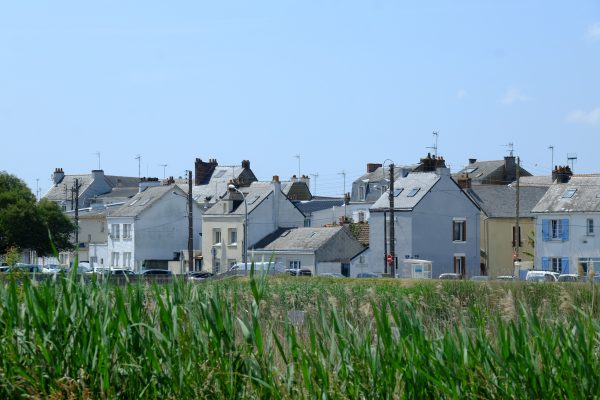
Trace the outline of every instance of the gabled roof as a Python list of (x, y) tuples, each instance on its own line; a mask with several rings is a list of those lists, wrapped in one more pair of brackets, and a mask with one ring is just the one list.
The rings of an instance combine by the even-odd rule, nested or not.
[[(413, 209), (428, 192), (441, 178), (436, 172), (413, 172), (404, 177), (398, 178), (394, 183), (394, 190), (395, 194), (394, 201), (394, 209), (402, 209), (409, 210)], [(389, 208), (389, 189), (388, 192), (380, 197), (371, 208), (373, 209), (384, 208)]]
[[(247, 202), (248, 215), (263, 202), (273, 191), (274, 186), (272, 182), (254, 182), (248, 187), (243, 187), (237, 188), (245, 195)], [(243, 202), (239, 193), (235, 192), (232, 194), (226, 190), (226, 194), (221, 201), (228, 201), (229, 197), (234, 195), (234, 199), (238, 199), (235, 203), (237, 204), (231, 212), (227, 212), (221, 207), (214, 206), (206, 211), (204, 215), (239, 215), (243, 216), (245, 213), (245, 207)], [(285, 197), (282, 192), (282, 197)]]
[[(516, 188), (510, 186), (496, 185), (477, 185), (465, 190), (479, 206), (488, 218), (516, 218)], [(547, 188), (543, 187), (521, 187), (519, 191), (519, 197), (520, 201), (519, 208), (519, 215), (522, 217), (533, 217), (531, 211), (546, 192)]]
[(326, 199), (316, 199), (308, 201), (298, 202), (295, 203), (298, 209), (305, 215), (309, 215), (315, 212), (328, 209), (332, 209), (334, 207), (341, 207), (344, 203), (344, 199), (336, 199), (328, 198)]
[(110, 211), (108, 217), (135, 217), (139, 215), (156, 203), (161, 198), (175, 190), (181, 193), (183, 197), (183, 192), (170, 185), (170, 186), (161, 186), (149, 187), (142, 192), (137, 194), (118, 209)]
[(322, 246), (340, 231), (343, 227), (340, 226), (336, 227), (304, 228), (281, 229), (257, 243), (254, 247), (270, 251), (279, 250), (314, 251), (318, 250)]
[(573, 176), (568, 183), (553, 184), (542, 198), (533, 209), (533, 213), (556, 213), (579, 212), (600, 212), (600, 177), (585, 177)]
[[(371, 172), (367, 172), (356, 180), (353, 182), (362, 182), (366, 183), (372, 181), (380, 181), (384, 179), (388, 179), (390, 171), (389, 170), (389, 165), (384, 167), (378, 167), (375, 171)], [(394, 177), (398, 179), (400, 172), (412, 171), (420, 165), (418, 164), (413, 164), (411, 165), (396, 165), (394, 169)]]
[(79, 192), (80, 194), (85, 192), (93, 181), (93, 178), (91, 174), (75, 174), (73, 175), (65, 175), (58, 185), (53, 185), (44, 196), (44, 198), (53, 201), (61, 201), (66, 200), (70, 201), (71, 197), (71, 188), (75, 188), (75, 182), (77, 179), (80, 186)]
[[(503, 160), (477, 161), (468, 164), (468, 166), (452, 175), (456, 178), (465, 176), (469, 178), (473, 184), (490, 184), (505, 185), (511, 183), (511, 181), (515, 179), (516, 173), (516, 165), (513, 163), (514, 169), (512, 172), (508, 171), (506, 167), (507, 160), (512, 160), (514, 163), (514, 157), (508, 157)], [(520, 176), (523, 177), (532, 175), (528, 171), (521, 167), (520, 168)], [(508, 176), (512, 174), (512, 179)]]
[[(526, 187), (545, 187), (547, 188), (552, 185), (553, 181), (551, 174), (546, 176), (525, 176), (519, 178), (519, 184), (521, 188)], [(511, 182), (511, 186), (516, 186), (516, 181), (512, 183)]]

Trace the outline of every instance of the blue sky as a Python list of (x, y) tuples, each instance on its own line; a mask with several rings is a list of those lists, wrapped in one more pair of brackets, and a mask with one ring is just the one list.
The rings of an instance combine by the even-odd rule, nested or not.
[(342, 195), (345, 170), (347, 191), (351, 181), (365, 171), (367, 163), (390, 159), (399, 164), (416, 163), (434, 143), (433, 131), (439, 131), (438, 150), (454, 171), (462, 168), (470, 157), (482, 160), (502, 159), (511, 143), (526, 169), (535, 174), (550, 174), (552, 144), (555, 164), (566, 164), (568, 153), (576, 154), (575, 173), (600, 172), (597, 154), (600, 140), (600, 3), (596, 1), (437, 1), (421, 2), (379, 1), (85, 1), (3, 2), (0, 8), (0, 169), (19, 176), (33, 189), (48, 190), (53, 169), (60, 166), (68, 173), (85, 173), (100, 166), (107, 174), (138, 176), (137, 154), (141, 155), (142, 176), (183, 176), (197, 158), (215, 158), (223, 165), (237, 164), (248, 158), (258, 179), (269, 180), (274, 174), (286, 179), (298, 172), (298, 154), (302, 174), (317, 174), (317, 194)]

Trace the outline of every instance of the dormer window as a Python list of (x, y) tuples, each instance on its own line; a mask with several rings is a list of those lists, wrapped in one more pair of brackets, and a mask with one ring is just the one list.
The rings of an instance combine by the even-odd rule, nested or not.
[(364, 201), (365, 199), (365, 186), (361, 186), (363, 185), (359, 186), (359, 199), (360, 201)]
[(572, 198), (574, 195), (577, 189), (567, 189), (564, 193), (562, 197), (565, 198)]

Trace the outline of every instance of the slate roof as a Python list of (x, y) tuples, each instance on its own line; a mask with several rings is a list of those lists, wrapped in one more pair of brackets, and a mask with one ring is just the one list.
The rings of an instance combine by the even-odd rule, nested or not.
[[(510, 186), (496, 185), (476, 185), (466, 191), (479, 206), (488, 218), (516, 218), (516, 188)], [(520, 201), (519, 208), (519, 215), (522, 217), (533, 217), (531, 211), (547, 191), (547, 187), (520, 187), (520, 192), (519, 197)]]
[[(600, 177), (586, 176), (587, 177), (573, 176), (568, 183), (554, 184), (548, 188), (546, 193), (533, 209), (533, 213), (595, 212), (600, 212)], [(565, 196), (568, 190), (574, 190), (571, 197)]]
[(284, 229), (280, 229), (276, 231), (262, 240), (254, 246), (256, 249), (273, 250), (316, 251), (340, 231), (344, 227), (338, 226), (339, 227), (302, 228)]
[[(254, 182), (248, 187), (243, 187), (237, 188), (243, 193), (247, 200), (248, 215), (263, 202), (269, 195), (273, 193), (273, 189), (274, 187), (272, 182)], [(232, 212), (225, 212), (222, 207), (213, 207), (207, 210), (204, 215), (245, 215), (245, 208), (241, 196), (235, 191), (232, 195), (226, 190), (226, 194), (221, 200), (227, 200), (231, 196), (235, 196), (234, 198), (239, 200), (237, 205)], [(280, 195), (284, 196), (283, 193)]]
[[(169, 185), (170, 186), (157, 186), (148, 188), (142, 192), (137, 194), (118, 209), (110, 211), (109, 216), (112, 217), (136, 217), (149, 208), (161, 198), (177, 189), (173, 186)], [(180, 195), (185, 195), (182, 191)]]
[[(456, 178), (467, 173), (473, 184), (502, 184), (502, 185), (510, 183), (510, 181), (504, 183), (505, 175), (505, 160), (492, 160), (488, 161), (478, 161), (471, 163), (466, 167), (452, 175)], [(520, 169), (520, 176), (530, 176), (531, 174), (522, 167)]]
[(344, 200), (340, 198), (341, 199), (317, 199), (308, 201), (298, 202), (295, 203), (297, 208), (305, 215), (309, 215), (315, 212), (328, 209), (332, 209), (334, 207), (339, 207), (344, 204)]
[[(66, 199), (70, 201), (71, 197), (71, 190), (75, 185), (76, 178), (81, 186), (79, 190), (80, 194), (85, 192), (93, 181), (92, 174), (75, 174), (73, 175), (65, 175), (64, 177), (58, 185), (53, 184), (46, 194), (45, 193), (44, 198), (53, 201), (62, 201)], [(68, 189), (65, 195), (65, 187)]]
[[(434, 185), (440, 180), (440, 176), (434, 172), (413, 172), (402, 178), (398, 178), (394, 183), (394, 190), (396, 193), (401, 189), (400, 193), (395, 195), (394, 204), (394, 209), (407, 210), (412, 210)], [(371, 208), (375, 209), (382, 208), (389, 208), (389, 195), (382, 195)], [(414, 196), (409, 196), (413, 190), (418, 188), (418, 190)], [(389, 189), (387, 193), (389, 194)]]
[[(519, 184), (522, 188), (527, 186), (532, 187), (548, 187), (552, 185), (553, 181), (552, 176), (548, 175), (549, 176), (525, 176), (519, 178)], [(511, 187), (516, 185), (516, 181), (511, 183)]]
[[(202, 205), (206, 203), (216, 203), (221, 198), (227, 194), (228, 189), (228, 185), (231, 180), (237, 179), (244, 170), (243, 166), (216, 166), (210, 178), (209, 183), (202, 185), (192, 185), (192, 197), (198, 204)], [(188, 186), (187, 181), (182, 182), (178, 181), (177, 184), (186, 194), (188, 191)]]

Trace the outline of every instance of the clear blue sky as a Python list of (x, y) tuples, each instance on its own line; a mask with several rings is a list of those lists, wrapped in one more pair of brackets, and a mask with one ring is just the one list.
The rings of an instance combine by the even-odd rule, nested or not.
[(392, 159), (398, 164), (416, 163), (434, 143), (433, 131), (439, 131), (438, 150), (456, 172), (471, 158), (483, 160), (502, 159), (511, 141), (526, 168), (536, 174), (550, 174), (552, 144), (555, 164), (566, 164), (567, 153), (576, 153), (575, 173), (600, 172), (600, 4), (597, 0), (567, 1), (291, 1), (118, 1), (14, 1), (0, 4), (0, 169), (19, 176), (35, 191), (37, 178), (43, 194), (48, 188), (54, 167), (62, 167), (66, 173), (85, 173), (98, 167), (97, 151), (106, 174), (138, 176), (137, 154), (141, 154), (142, 175), (163, 177), (163, 164), (167, 164), (166, 175), (180, 176), (193, 167), (195, 158), (216, 158), (220, 164), (231, 165), (248, 158), (259, 179), (270, 179), (274, 174), (286, 179), (298, 172), (298, 158), (302, 174), (318, 173), (317, 194), (342, 194), (344, 170), (347, 184), (365, 171), (366, 163)]

